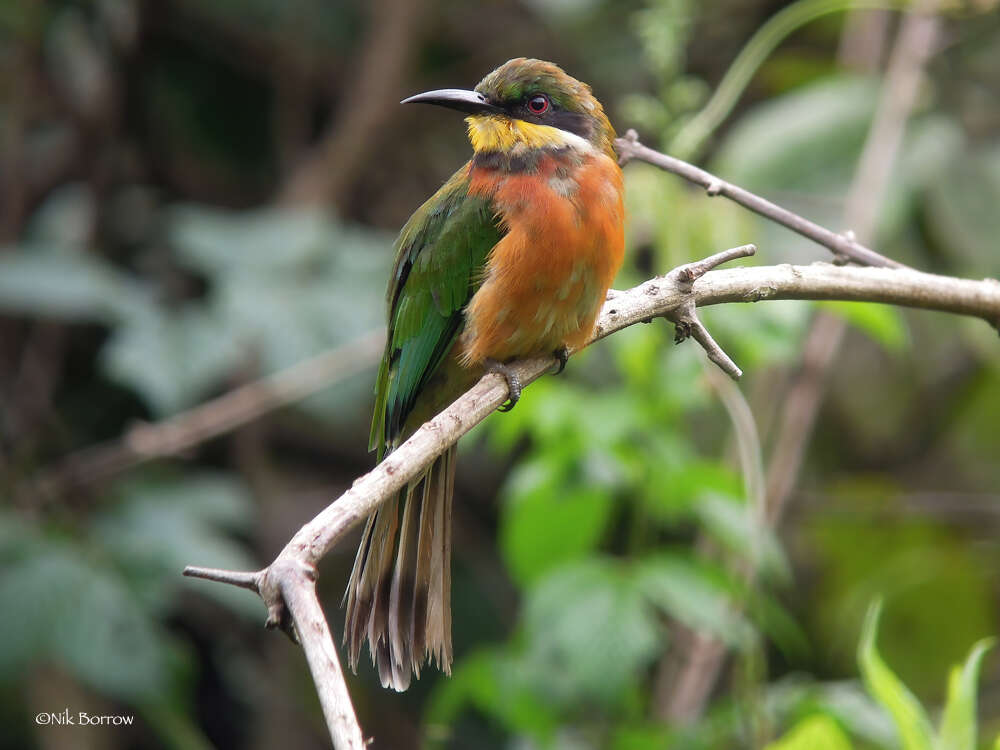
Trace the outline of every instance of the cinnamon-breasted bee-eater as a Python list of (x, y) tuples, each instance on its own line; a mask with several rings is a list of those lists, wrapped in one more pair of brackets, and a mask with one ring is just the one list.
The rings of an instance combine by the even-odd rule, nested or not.
[[(485, 77), (473, 91), (450, 89), (431, 91), (403, 101), (435, 104), (464, 112), (474, 155), (405, 224), (395, 244), (395, 261), (388, 288), (388, 339), (375, 386), (376, 399), (369, 446), (381, 461), (421, 425), (466, 390), (488, 369), (506, 376), (513, 406), (521, 387), (505, 363), (520, 357), (554, 353), (564, 365), (568, 351), (585, 345), (623, 256), (623, 179), (613, 149), (614, 131), (591, 89), (550, 62), (520, 58), (509, 61)], [(434, 658), (446, 673), (452, 661), (450, 597), (450, 519), (456, 458), (454, 445), (367, 520), (345, 597), (347, 604), (345, 636), (353, 669), (366, 637), (383, 685), (404, 691), (426, 658)]]

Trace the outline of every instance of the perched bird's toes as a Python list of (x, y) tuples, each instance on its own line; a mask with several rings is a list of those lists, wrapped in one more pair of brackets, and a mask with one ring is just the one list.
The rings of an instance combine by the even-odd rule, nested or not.
[(553, 352), (553, 356), (558, 360), (558, 367), (555, 373), (557, 375), (563, 372), (569, 357), (569, 349), (565, 346), (561, 346)]
[(501, 412), (509, 412), (516, 404), (521, 397), (522, 387), (519, 378), (514, 370), (505, 364), (488, 358), (485, 362), (485, 371), (499, 374), (503, 376), (507, 383), (509, 392), (509, 400), (497, 409)]

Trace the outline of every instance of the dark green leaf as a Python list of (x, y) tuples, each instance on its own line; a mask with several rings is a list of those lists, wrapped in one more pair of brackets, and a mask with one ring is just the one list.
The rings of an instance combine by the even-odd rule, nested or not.
[(8, 615), (0, 645), (0, 674), (9, 678), (19, 674), (35, 661), (55, 661), (64, 665), (80, 680), (103, 692), (128, 700), (150, 699), (166, 691), (169, 678), (170, 650), (166, 639), (145, 611), (140, 601), (112, 571), (94, 564), (75, 548), (57, 544), (46, 544), (18, 563), (6, 566), (0, 576), (0, 596), (6, 604)]
[(708, 631), (735, 648), (747, 647), (753, 640), (753, 629), (738, 612), (734, 596), (734, 588), (719, 571), (702, 562), (688, 559), (677, 555), (659, 554), (642, 562), (637, 571), (636, 583), (649, 602), (693, 629)]
[(579, 705), (581, 701), (596, 701), (602, 704), (620, 704), (626, 695), (626, 688), (659, 652), (664, 634), (658, 618), (646, 600), (631, 570), (617, 562), (600, 557), (568, 564), (549, 573), (529, 591), (524, 604), (523, 621), (526, 658), (532, 667), (539, 694), (558, 704)]

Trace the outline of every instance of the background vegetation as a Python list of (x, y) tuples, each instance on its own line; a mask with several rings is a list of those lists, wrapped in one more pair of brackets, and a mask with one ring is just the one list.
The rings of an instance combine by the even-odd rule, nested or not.
[[(847, 3), (755, 0), (373, 0), (40, 0), (0, 4), (0, 617), (0, 748), (323, 748), (329, 741), (301, 652), (260, 627), (265, 613), (251, 593), (180, 578), (185, 563), (251, 569), (267, 564), (296, 529), (372, 464), (365, 451), (374, 362), (302, 402), (175, 456), (137, 464), (142, 432), (135, 429), (378, 329), (394, 231), (469, 154), (460, 118), (439, 110), (397, 107), (402, 96), (436, 87), (470, 87), (495, 66), (519, 54), (553, 60), (592, 85), (617, 125), (836, 229), (879, 93), (880, 77), (900, 17), (895, 11), (839, 13)], [(1000, 351), (995, 332), (980, 322), (864, 305), (825, 305), (823, 314), (849, 322), (844, 345), (823, 374), (801, 366), (817, 305), (770, 302), (708, 311), (706, 321), (747, 373), (740, 387), (755, 416), (759, 449), (772, 472), (789, 389), (810, 381), (821, 411), (780, 526), (772, 533), (749, 503), (731, 418), (695, 345), (673, 348), (666, 323), (632, 328), (573, 358), (565, 375), (533, 384), (512, 414), (494, 416), (462, 443), (454, 537), (455, 673), (450, 680), (431, 670), (405, 695), (383, 691), (367, 665), (350, 683), (360, 720), (380, 748), (916, 748), (987, 748), (1000, 731), (1000, 661), (980, 639), (999, 632)], [(881, 212), (875, 248), (920, 269), (981, 278), (1000, 275), (1000, 14), (989, 0), (942, 7), (942, 31)], [(756, 241), (760, 263), (827, 260), (823, 250), (645, 166), (628, 166), (629, 254), (618, 287), (724, 248)], [(719, 123), (689, 125), (752, 36), (764, 57)], [(723, 643), (719, 674), (704, 703), (685, 701), (677, 679), (698, 640)], [(35, 714), (63, 710), (137, 715), (133, 728), (37, 727)], [(322, 566), (323, 598), (336, 633), (343, 627), (338, 605), (355, 550), (346, 544)], [(93, 446), (130, 436), (130, 460), (111, 466)]]

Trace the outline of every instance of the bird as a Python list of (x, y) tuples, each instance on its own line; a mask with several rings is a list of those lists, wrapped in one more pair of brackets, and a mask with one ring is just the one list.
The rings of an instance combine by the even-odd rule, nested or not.
[[(442, 89), (411, 96), (400, 103), (429, 103), (464, 113), (473, 154), (408, 220), (398, 235), (387, 293), (387, 340), (375, 384), (375, 402), (369, 444), (379, 463), (423, 424), (489, 372), (497, 372), (507, 380), (509, 398), (500, 410), (510, 410), (520, 397), (521, 385), (509, 362), (526, 356), (555, 355), (560, 373), (570, 352), (585, 345), (624, 255), (624, 186), (613, 145), (615, 133), (592, 89), (551, 62), (516, 57), (489, 73), (473, 90)], [(365, 639), (383, 686), (404, 692), (427, 661), (450, 675), (452, 657), (450, 592), (451, 517), (457, 449), (453, 445), (367, 519), (344, 597), (346, 608), (344, 639), (351, 667), (355, 673)]]

